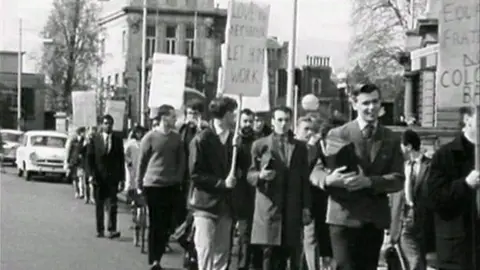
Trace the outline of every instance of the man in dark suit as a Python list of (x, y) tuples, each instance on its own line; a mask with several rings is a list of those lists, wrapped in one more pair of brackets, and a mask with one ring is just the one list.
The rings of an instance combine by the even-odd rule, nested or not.
[(115, 136), (112, 131), (114, 120), (112, 116), (107, 114), (102, 117), (102, 132), (93, 136), (93, 137), (88, 145), (87, 156), (90, 179), (94, 186), (94, 195), (96, 203), (96, 221), (97, 237), (104, 237), (104, 220), (105, 204), (108, 200), (108, 226), (109, 238), (116, 238), (120, 236), (120, 232), (117, 231), (117, 193), (123, 190), (125, 181), (125, 165), (123, 140), (119, 137)]
[(310, 210), (311, 205), (309, 180), (308, 151), (305, 143), (293, 138), (290, 131), (293, 114), (291, 109), (287, 107), (279, 107), (272, 110), (272, 124), (274, 132), (270, 135), (257, 140), (252, 144), (251, 163), (247, 179), (255, 189), (255, 205), (253, 217), (251, 244), (261, 245), (263, 249), (263, 270), (285, 270), (289, 259), (291, 270), (298, 269), (299, 252), (298, 248), (301, 244), (301, 236), (304, 226), (312, 222)]
[[(69, 138), (66, 144), (66, 152), (65, 165), (67, 172), (67, 177), (72, 180), (75, 196), (76, 199), (82, 198), (87, 195), (85, 192), (84, 177), (86, 147), (85, 139), (86, 127), (80, 127), (76, 129), (75, 134)], [(87, 197), (85, 202), (88, 202)]]
[(480, 186), (480, 172), (475, 169), (475, 148), (477, 143), (477, 120), (475, 108), (462, 108), (464, 126), (461, 133), (454, 140), (438, 149), (433, 156), (430, 167), (430, 173), (426, 183), (426, 188), (430, 205), (434, 211), (435, 225), (437, 264), (438, 269), (447, 270), (453, 269), (472, 270), (480, 270), (480, 222), (478, 216), (479, 210), (476, 202)]
[(387, 194), (398, 191), (403, 188), (403, 159), (398, 138), (391, 130), (382, 126), (378, 123), (378, 114), (381, 104), (381, 94), (379, 88), (371, 84), (356, 86), (352, 91), (352, 104), (358, 115), (357, 119), (337, 128), (331, 130), (327, 136), (326, 155), (332, 155), (340, 147), (338, 143), (352, 147), (344, 158), (348, 158), (349, 164), (334, 163), (343, 161), (338, 159), (326, 169), (323, 163), (315, 167), (310, 178), (329, 194), (329, 198), (326, 221), (330, 226), (330, 234), (334, 258), (337, 264), (337, 269), (346, 270), (372, 270), (377, 269), (380, 250), (383, 242), (384, 230), (388, 228), (390, 223), (390, 212)]
[(402, 134), (401, 141), (401, 147), (406, 159), (405, 166), (405, 183), (404, 188), (400, 191), (391, 195), (391, 205), (392, 217), (390, 229), (390, 240), (393, 245), (397, 246), (400, 254), (398, 255), (404, 266), (405, 270), (426, 270), (426, 265), (427, 240), (430, 245), (433, 239), (428, 237), (432, 231), (432, 226), (431, 213), (426, 209), (425, 201), (422, 196), (422, 187), (427, 177), (430, 164), (430, 159), (423, 155), (420, 148), (421, 144), (421, 140), (418, 134), (411, 130), (407, 130)]

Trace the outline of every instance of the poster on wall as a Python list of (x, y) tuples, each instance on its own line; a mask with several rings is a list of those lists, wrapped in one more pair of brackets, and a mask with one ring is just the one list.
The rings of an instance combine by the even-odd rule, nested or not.
[(126, 114), (126, 106), (125, 101), (111, 100), (107, 100), (106, 103), (105, 113), (110, 115), (112, 116), (114, 120), (113, 129), (115, 131), (123, 131), (124, 127), (124, 122)]
[(72, 91), (72, 125), (76, 127), (88, 127), (97, 125), (96, 100), (96, 91)]

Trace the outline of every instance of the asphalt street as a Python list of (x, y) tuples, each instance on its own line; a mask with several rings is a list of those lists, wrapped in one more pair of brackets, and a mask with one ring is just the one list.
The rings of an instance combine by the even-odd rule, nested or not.
[[(119, 228), (122, 235), (119, 239), (111, 240), (107, 238), (96, 239), (94, 209), (94, 205), (85, 205), (83, 201), (74, 199), (72, 185), (53, 183), (41, 180), (28, 182), (21, 178), (17, 177), (13, 168), (7, 168), (7, 172), (0, 174), (1, 203), (0, 254), (1, 265), (0, 269), (11, 270), (25, 270), (29, 269), (42, 270), (119, 270), (148, 269), (147, 256), (140, 253), (140, 249), (133, 245), (133, 231), (129, 230), (130, 224), (130, 216), (125, 205), (120, 205), (118, 218)], [(167, 269), (181, 269), (182, 255), (181, 249), (176, 244), (172, 244), (173, 252), (166, 255), (161, 263)]]

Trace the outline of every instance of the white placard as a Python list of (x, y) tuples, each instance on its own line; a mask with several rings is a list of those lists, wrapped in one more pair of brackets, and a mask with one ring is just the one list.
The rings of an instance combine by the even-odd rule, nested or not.
[(72, 91), (72, 110), (73, 114), (72, 119), (72, 124), (76, 127), (89, 127), (97, 125), (96, 100), (96, 91)]
[(165, 104), (171, 105), (176, 109), (181, 109), (184, 101), (185, 80), (186, 76), (187, 62), (188, 58), (182, 55), (178, 55), (155, 53), (153, 57), (152, 76), (148, 103), (148, 107), (151, 108), (158, 107)]
[(105, 113), (110, 115), (112, 116), (114, 120), (113, 129), (115, 131), (123, 131), (124, 124), (124, 120), (126, 115), (126, 106), (125, 101), (111, 100), (107, 100), (106, 103)]
[(265, 63), (265, 56), (264, 51), (266, 47), (267, 40), (270, 5), (250, 1), (246, 2), (237, 0), (231, 0), (229, 4), (226, 31), (226, 56), (222, 64), (223, 80), (223, 94), (240, 95), (254, 97), (259, 97), (263, 86), (263, 71)]
[(452, 108), (474, 104), (479, 104), (480, 98), (480, 4), (477, 0), (443, 0), (441, 4), (439, 23), (439, 63), (437, 77), (437, 86), (436, 103), (439, 108)]
[[(268, 61), (266, 56), (265, 58), (265, 62), (262, 81), (263, 80), (260, 96), (254, 97), (250, 96), (246, 96), (242, 97), (242, 109), (249, 109), (255, 112), (261, 112), (270, 111), (270, 87), (268, 69)], [(221, 95), (230, 97), (236, 99), (239, 103), (238, 97), (240, 96), (222, 92), (221, 82), (222, 82), (221, 78), (222, 74), (222, 67), (220, 67), (218, 74), (219, 78), (217, 88), (217, 92)]]

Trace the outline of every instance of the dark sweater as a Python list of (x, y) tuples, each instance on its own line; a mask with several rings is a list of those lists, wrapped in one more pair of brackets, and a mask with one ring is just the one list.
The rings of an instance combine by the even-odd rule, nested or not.
[(182, 184), (185, 167), (185, 155), (182, 142), (179, 134), (175, 132), (171, 132), (167, 134), (157, 131), (149, 131), (141, 141), (139, 157), (138, 161), (137, 188), (141, 189), (144, 187), (165, 187)]

